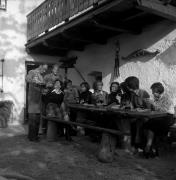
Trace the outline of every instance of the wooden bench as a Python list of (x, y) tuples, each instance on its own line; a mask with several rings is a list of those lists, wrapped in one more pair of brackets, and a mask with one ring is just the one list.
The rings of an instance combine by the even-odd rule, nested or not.
[[(111, 162), (113, 159), (115, 151), (116, 143), (116, 137), (113, 135), (130, 135), (130, 133), (126, 133), (119, 130), (106, 128), (104, 127), (97, 126), (91, 125), (84, 123), (75, 122), (69, 121), (65, 121), (61, 119), (59, 119), (55, 117), (50, 117), (42, 116), (42, 118), (48, 120), (48, 130), (47, 135), (48, 140), (53, 141), (57, 140), (57, 129), (58, 123), (68, 125), (81, 126), (81, 127), (93, 130), (102, 132), (102, 137), (100, 145), (98, 154), (98, 158), (100, 161), (107, 162)], [(165, 117), (169, 114), (165, 113), (155, 112), (150, 111), (146, 112), (140, 112), (127, 110), (115, 109), (108, 107), (104, 107), (86, 106), (78, 104), (70, 104), (69, 107), (72, 110), (79, 112), (93, 113), (97, 113), (101, 114), (101, 118), (104, 115), (108, 115), (108, 116), (105, 117), (110, 117), (109, 115), (114, 116), (115, 115), (117, 115), (115, 119), (116, 120), (118, 121), (118, 117), (123, 117), (131, 119), (138, 118), (144, 118), (153, 119), (160, 117)], [(108, 121), (112, 119), (110, 118), (106, 119), (108, 120)]]
[(48, 121), (49, 122), (48, 125), (47, 131), (50, 131), (48, 132), (47, 133), (48, 137), (47, 138), (51, 141), (55, 141), (57, 138), (57, 127), (58, 123), (66, 125), (74, 125), (79, 126), (84, 128), (93, 130), (101, 132), (104, 132), (116, 135), (129, 135), (128, 133), (120, 132), (122, 131), (110, 129), (97, 126), (90, 125), (82, 123), (75, 122), (69, 121), (60, 120), (60, 119), (53, 117), (42, 116), (42, 119), (44, 119)]
[[(94, 113), (98, 113), (102, 115), (115, 115), (131, 118), (150, 118), (154, 119), (155, 118), (167, 116), (167, 113), (152, 112), (138, 112), (134, 111), (126, 110), (113, 109), (105, 106), (105, 107), (102, 106), (98, 107), (92, 106), (88, 106), (77, 104), (69, 104), (69, 108), (78, 112), (81, 111), (81, 112)], [(104, 132), (116, 135), (129, 135), (129, 133), (123, 132), (119, 130), (116, 130), (98, 126), (91, 125), (83, 123), (69, 121), (65, 121), (56, 117), (52, 117), (42, 116), (42, 119), (44, 119), (48, 121), (49, 123), (48, 127), (49, 133), (49, 139), (56, 139), (57, 133), (57, 125), (58, 123), (68, 125), (80, 126), (81, 127), (97, 131)], [(110, 120), (109, 118), (108, 121)]]
[(176, 142), (176, 122), (175, 124), (171, 126), (169, 132), (168, 137), (169, 143), (173, 144), (171, 143)]

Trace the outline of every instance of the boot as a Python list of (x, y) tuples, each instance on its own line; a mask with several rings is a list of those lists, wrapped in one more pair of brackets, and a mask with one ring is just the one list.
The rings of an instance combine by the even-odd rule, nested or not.
[(73, 141), (71, 135), (71, 126), (69, 125), (67, 125), (65, 129), (65, 137), (67, 141)]

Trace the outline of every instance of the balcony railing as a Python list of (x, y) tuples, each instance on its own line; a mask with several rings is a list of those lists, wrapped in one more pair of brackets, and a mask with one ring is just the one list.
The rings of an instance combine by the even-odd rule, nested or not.
[(104, 2), (108, 1), (110, 0), (45, 0), (44, 2), (35, 9), (29, 14), (27, 16), (27, 40), (29, 41), (36, 38), (43, 33), (45, 33), (57, 26), (70, 20), (70, 18), (75, 17), (83, 12), (89, 11), (90, 10), (95, 7), (97, 7)]

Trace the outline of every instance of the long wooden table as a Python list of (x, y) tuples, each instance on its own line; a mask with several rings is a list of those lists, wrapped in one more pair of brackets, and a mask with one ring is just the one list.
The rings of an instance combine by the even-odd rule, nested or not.
[[(69, 110), (74, 110), (78, 112), (82, 112), (88, 114), (92, 114), (91, 118), (92, 117), (94, 118), (95, 113), (100, 115), (100, 121), (102, 117), (106, 119), (108, 116), (107, 123), (110, 119), (111, 120), (110, 116), (118, 116), (116, 118), (111, 118), (116, 121), (123, 119), (122, 118), (118, 118), (119, 117), (125, 117), (125, 119), (143, 118), (153, 119), (153, 120), (157, 119), (161, 117), (167, 117), (168, 115), (167, 113), (163, 113), (154, 111), (145, 111), (141, 112), (134, 110), (124, 110), (116, 108), (105, 106), (82, 105), (80, 104), (70, 104), (67, 106), (71, 109)], [(68, 125), (74, 125), (79, 126), (90, 129), (103, 132), (100, 147), (100, 149), (104, 148), (103, 147), (103, 142), (105, 142), (107, 136), (110, 138), (114, 145), (113, 148), (114, 146), (112, 153), (112, 160), (114, 155), (115, 141), (113, 134), (116, 135), (130, 135), (130, 133), (124, 132), (121, 131), (123, 130), (112, 129), (105, 127), (95, 125), (91, 125), (84, 123), (75, 122), (69, 121), (65, 121), (56, 117), (50, 117), (42, 116), (42, 118), (48, 120), (48, 124), (47, 139), (51, 141), (53, 141), (58, 138), (57, 137), (57, 123), (60, 123)], [(98, 154), (98, 159), (102, 161), (101, 156), (101, 150), (100, 150)]]
[[(157, 119), (160, 117), (165, 117), (169, 114), (153, 111), (147, 111), (141, 112), (128, 110), (116, 109), (111, 107), (105, 106), (97, 106), (89, 105), (73, 104), (69, 104), (68, 107), (72, 110), (74, 110), (78, 112), (85, 112), (89, 114), (95, 114), (93, 113), (100, 114), (102, 118), (104, 116), (102, 115), (115, 116), (129, 118), (130, 121), (130, 119), (139, 118)], [(123, 132), (119, 130), (107, 128), (108, 127), (97, 126), (91, 125), (84, 123), (75, 122), (69, 121), (65, 121), (56, 117), (52, 117), (42, 116), (42, 119), (46, 119), (47, 120), (51, 123), (56, 124), (56, 123), (60, 123), (68, 125), (73, 125), (80, 126), (86, 128), (103, 132), (105, 132), (117, 135), (129, 135), (129, 133)], [(122, 118), (113, 118), (113, 120), (117, 121)], [(54, 126), (53, 124), (53, 129), (51, 130), (51, 134), (54, 133)]]
[(120, 109), (116, 109), (112, 107), (104, 106), (98, 106), (88, 105), (74, 104), (70, 104), (68, 105), (70, 109), (78, 111), (96, 112), (98, 113), (115, 114), (123, 116), (131, 117), (136, 118), (147, 118), (152, 119), (161, 117), (165, 117), (169, 114), (166, 113), (154, 111), (147, 110), (147, 111), (128, 110)]

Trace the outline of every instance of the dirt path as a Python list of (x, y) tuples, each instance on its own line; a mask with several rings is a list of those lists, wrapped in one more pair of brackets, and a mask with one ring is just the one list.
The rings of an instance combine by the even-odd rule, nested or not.
[(20, 135), (22, 136), (2, 137), (0, 139), (0, 170), (14, 171), (22, 174), (30, 176), (38, 180), (160, 180), (158, 179), (167, 180), (176, 180), (176, 150), (172, 150), (174, 151), (168, 155), (165, 155), (158, 159), (145, 160), (141, 158), (128, 155), (122, 151), (119, 150), (115, 161), (109, 164), (105, 164), (98, 162), (96, 158), (97, 144), (91, 142), (86, 138), (74, 138), (74, 143), (67, 143), (64, 139), (60, 139), (60, 141), (55, 143), (50, 143), (43, 139), (40, 143), (32, 143), (28, 141), (24, 135)]

